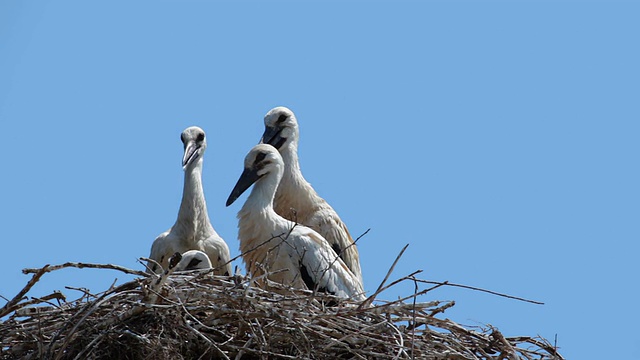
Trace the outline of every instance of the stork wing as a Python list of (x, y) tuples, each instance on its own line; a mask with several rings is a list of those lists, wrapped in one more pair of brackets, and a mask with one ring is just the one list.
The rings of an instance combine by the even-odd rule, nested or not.
[(313, 220), (318, 232), (322, 235), (344, 262), (349, 269), (356, 275), (360, 283), (363, 283), (358, 251), (353, 239), (345, 225), (332, 208), (331, 211), (322, 211), (317, 213)]
[(203, 251), (208, 255), (214, 269), (214, 273), (218, 275), (232, 275), (232, 266), (230, 262), (230, 252), (228, 246), (224, 240), (216, 234), (214, 234), (202, 242), (201, 246)]
[(154, 241), (152, 245), (149, 258), (157, 262), (161, 265), (163, 269), (159, 269), (155, 263), (149, 262), (147, 271), (158, 273), (167, 268), (169, 262), (169, 258), (178, 250), (173, 246), (174, 242), (169, 239), (169, 230), (159, 235)]
[(326, 240), (316, 232), (310, 229), (305, 229), (304, 233), (296, 234), (291, 234), (300, 242), (289, 248), (296, 253), (290, 255), (293, 258), (297, 258), (301, 276), (308, 288), (312, 290), (324, 291), (340, 297), (346, 297), (360, 300), (364, 300), (364, 292), (363, 287), (357, 276), (354, 275), (345, 264), (336, 254)]

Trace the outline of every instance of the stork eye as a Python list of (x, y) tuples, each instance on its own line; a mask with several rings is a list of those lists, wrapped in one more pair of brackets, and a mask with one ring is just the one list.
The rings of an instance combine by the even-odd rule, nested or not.
[(184, 134), (183, 132), (180, 136), (180, 139), (183, 144), (185, 142), (184, 138)]
[(261, 152), (256, 156), (255, 163), (259, 163), (263, 160), (264, 160), (267, 154), (266, 152)]
[(287, 115), (283, 114), (279, 116), (276, 122), (277, 124), (281, 124), (282, 123), (287, 119)]
[(205, 137), (204, 133), (199, 133), (196, 140), (197, 142), (201, 142), (203, 141)]

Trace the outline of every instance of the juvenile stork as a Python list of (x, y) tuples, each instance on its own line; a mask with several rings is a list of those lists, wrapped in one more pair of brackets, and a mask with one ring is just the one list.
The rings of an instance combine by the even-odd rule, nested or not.
[(259, 276), (269, 272), (269, 280), (297, 288), (327, 292), (340, 297), (364, 300), (363, 286), (358, 277), (353, 274), (324, 238), (314, 230), (302, 225), (297, 225), (277, 214), (273, 207), (273, 202), (277, 187), (282, 178), (285, 166), (282, 157), (273, 146), (266, 144), (258, 144), (245, 157), (244, 170), (225, 204), (230, 205), (246, 190), (255, 183), (250, 195), (238, 214), (240, 247), (248, 272), (254, 276)]
[(358, 251), (349, 231), (336, 212), (324, 199), (319, 196), (310, 183), (306, 181), (301, 172), (297, 152), (299, 135), (298, 124), (294, 113), (286, 107), (276, 107), (269, 111), (264, 118), (265, 130), (260, 143), (267, 143), (278, 149), (283, 158), (285, 167), (283, 178), (275, 195), (274, 206), (276, 212), (285, 218), (312, 228), (325, 238), (351, 271), (358, 277), (359, 281), (363, 283)]
[[(202, 179), (203, 156), (207, 146), (205, 133), (200, 127), (192, 126), (182, 132), (181, 137), (184, 147), (184, 152), (182, 164), (185, 175), (182, 200), (176, 222), (169, 230), (159, 235), (152, 244), (150, 258), (159, 263), (163, 268), (167, 267), (169, 259), (175, 252), (184, 253), (190, 250), (200, 250), (208, 256), (215, 275), (228, 275), (232, 274), (229, 249), (226, 243), (216, 232), (212, 226), (209, 218), (203, 190)], [(152, 272), (162, 272), (154, 264), (149, 266)]]
[(212, 266), (211, 262), (209, 258), (204, 252), (197, 250), (190, 250), (182, 254), (181, 259), (176, 266), (175, 271), (187, 271), (199, 269), (210, 269)]

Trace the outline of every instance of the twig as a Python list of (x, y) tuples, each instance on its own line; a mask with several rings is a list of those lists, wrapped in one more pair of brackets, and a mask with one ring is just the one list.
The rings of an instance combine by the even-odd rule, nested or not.
[(26, 293), (33, 287), (46, 272), (48, 272), (49, 265), (45, 265), (42, 269), (36, 269), (34, 276), (29, 281), (23, 289), (11, 300), (4, 305), (0, 310), (0, 318), (1, 318), (10, 313), (20, 307), (15, 307), (23, 298)]
[[(162, 269), (162, 265), (160, 263), (153, 259), (144, 257), (139, 257), (141, 258), (138, 258), (137, 262), (143, 265), (148, 273), (152, 274), (156, 272), (152, 269)], [(149, 263), (154, 263), (152, 264), (156, 266), (153, 268), (149, 268)], [(147, 262), (142, 262), (145, 261)]]
[(378, 294), (383, 290), (383, 286), (390, 276), (394, 269), (397, 263), (409, 245), (410, 244), (406, 244), (402, 249), (394, 261), (387, 273), (385, 277), (380, 284), (377, 290), (370, 296), (359, 305), (358, 310), (369, 306)]
[(442, 286), (447, 286), (458, 287), (487, 293), (498, 296), (521, 301), (535, 304), (540, 305), (544, 305), (544, 303), (538, 301), (530, 300), (523, 298), (509, 295), (497, 292), (476, 287), (458, 284), (451, 283), (447, 281), (443, 282), (440, 282), (424, 280), (416, 279), (416, 281), (423, 283), (430, 284), (434, 284)]
[(512, 346), (510, 342), (505, 339), (501, 332), (494, 328), (492, 328), (492, 332), (489, 336), (496, 341), (501, 345), (502, 352), (501, 356), (506, 354), (508, 360), (518, 360), (518, 357)]
[[(53, 293), (43, 297), (38, 298), (34, 297), (30, 300), (20, 303), (19, 306), (14, 306), (12, 311), (15, 311), (16, 315), (21, 316), (31, 316), (34, 314), (38, 314), (42, 311), (42, 307), (27, 307), (33, 305), (44, 303), (50, 304), (51, 307), (59, 309), (59, 306), (48, 301), (54, 299), (59, 300), (66, 301), (65, 297), (62, 293), (58, 291), (54, 291)], [(45, 307), (49, 310), (51, 308)]]
[[(338, 257), (339, 256), (347, 249), (353, 246), (355, 246), (358, 241), (368, 233), (371, 229), (372, 228), (368, 228), (368, 229), (354, 240), (353, 241), (352, 243), (348, 245), (338, 253)], [(350, 234), (349, 237), (351, 237)]]
[(70, 262), (66, 263), (52, 266), (48, 265), (40, 269), (32, 268), (26, 268), (21, 271), (25, 274), (38, 273), (44, 269), (45, 273), (70, 267), (75, 268), (86, 268), (107, 269), (120, 271), (129, 274), (141, 276), (146, 277), (150, 276), (150, 274), (142, 271), (130, 269), (118, 265), (108, 264), (96, 264), (88, 263)]
[(407, 280), (410, 280), (414, 278), (414, 276), (422, 272), (422, 270), (416, 270), (410, 274), (403, 277), (394, 281), (387, 285), (381, 288), (379, 288), (379, 293), (381, 293), (397, 284)]
[(69, 286), (65, 286), (65, 288), (71, 290), (75, 290), (83, 293), (87, 298), (92, 297), (92, 298), (96, 298), (97, 296), (91, 293), (87, 288), (75, 287)]
[(367, 234), (368, 234), (368, 233), (371, 229), (372, 228), (368, 228), (367, 230), (360, 235), (354, 240), (354, 244), (356, 243)]
[[(417, 296), (415, 296), (418, 292), (419, 287), (417, 282), (415, 278), (411, 277), (414, 283), (414, 296), (412, 300), (412, 313), (413, 319), (412, 324), (414, 324), (415, 325), (416, 321), (416, 307), (415, 309)], [(415, 359), (414, 355), (415, 343), (415, 326), (411, 329), (412, 334), (411, 343), (411, 359)]]

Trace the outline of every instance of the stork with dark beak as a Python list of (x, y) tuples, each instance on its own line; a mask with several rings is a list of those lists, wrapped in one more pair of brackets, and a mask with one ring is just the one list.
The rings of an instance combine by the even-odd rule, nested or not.
[(275, 196), (274, 205), (275, 211), (285, 218), (312, 228), (325, 238), (351, 271), (358, 277), (359, 281), (363, 283), (358, 250), (353, 239), (346, 226), (332, 207), (321, 197), (317, 193), (311, 185), (303, 176), (300, 167), (298, 157), (298, 148), (299, 132), (297, 119), (292, 111), (285, 107), (276, 107), (269, 111), (264, 118), (265, 129), (261, 141), (275, 147), (281, 154), (285, 164), (284, 174)]
[(327, 292), (340, 297), (364, 300), (363, 286), (358, 277), (353, 274), (324, 238), (314, 230), (285, 219), (274, 211), (273, 202), (276, 191), (283, 175), (285, 166), (281, 155), (272, 145), (260, 144), (254, 147), (245, 158), (244, 170), (227, 200), (226, 206), (230, 205), (253, 184), (253, 189), (239, 213), (239, 235), (240, 247), (247, 270), (253, 276), (260, 276), (266, 274), (268, 279), (295, 288)]

